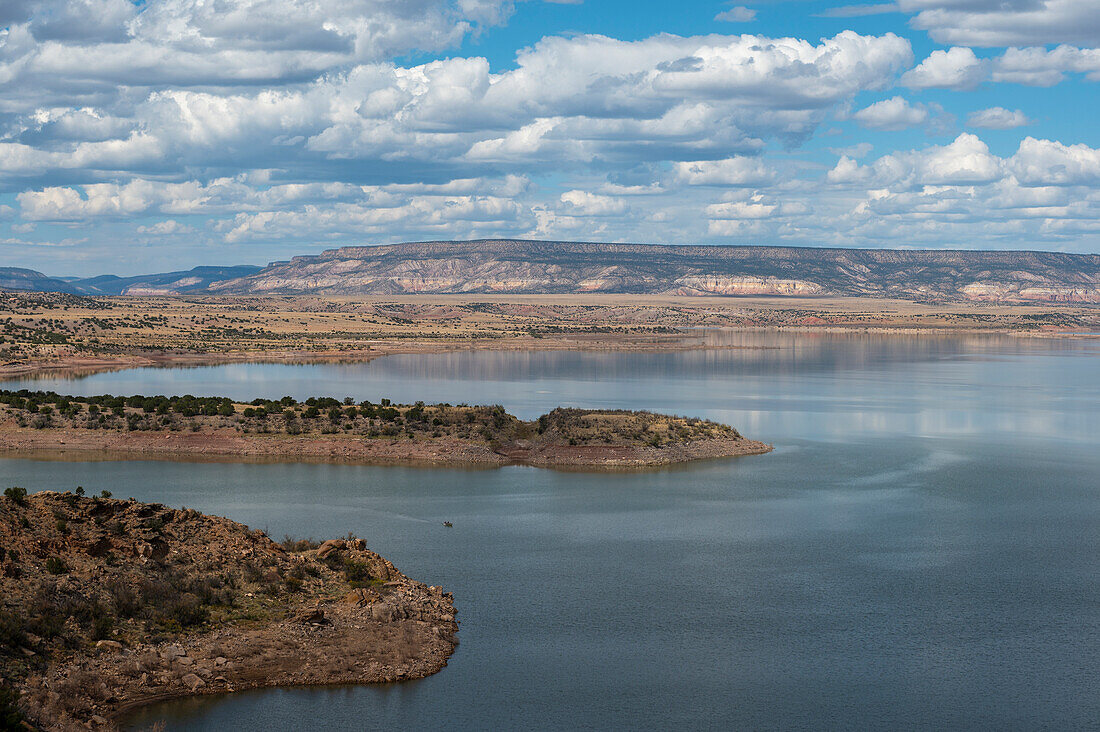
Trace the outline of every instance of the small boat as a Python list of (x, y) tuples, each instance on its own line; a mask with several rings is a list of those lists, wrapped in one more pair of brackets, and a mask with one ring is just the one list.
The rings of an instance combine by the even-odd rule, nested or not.
[(448, 521), (444, 521), (443, 524), (443, 526), (448, 527), (453, 527), (453, 526), (452, 522)]

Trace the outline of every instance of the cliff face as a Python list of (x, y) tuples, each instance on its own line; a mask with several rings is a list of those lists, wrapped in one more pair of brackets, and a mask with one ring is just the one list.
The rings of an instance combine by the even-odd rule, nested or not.
[(499, 240), (463, 242), (425, 242), (372, 247), (347, 247), (275, 263), (251, 275), (213, 283), (208, 291), (218, 294), (297, 294), (348, 295), (416, 293), (506, 293), (553, 294), (613, 293), (699, 295), (836, 295), (1009, 302), (1100, 303), (1100, 255), (1015, 251), (870, 250), (776, 247), (675, 246)]

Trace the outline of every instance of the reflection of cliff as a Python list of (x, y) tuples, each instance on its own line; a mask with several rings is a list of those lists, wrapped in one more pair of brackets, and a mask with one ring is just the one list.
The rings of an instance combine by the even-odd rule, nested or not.
[(860, 334), (814, 334), (713, 329), (697, 331), (704, 347), (696, 349), (659, 352), (633, 352), (627, 357), (620, 353), (603, 351), (471, 351), (435, 354), (428, 356), (395, 355), (373, 361), (368, 368), (379, 379), (412, 379), (426, 383), (442, 383), (453, 380), (516, 382), (564, 379), (596, 382), (707, 379), (722, 377), (811, 374), (892, 369), (899, 365), (955, 359), (964, 354), (998, 354), (1002, 347), (1048, 351), (1065, 345), (1045, 340), (1025, 341), (1009, 336), (963, 336), (941, 337), (894, 335), (889, 338)]
[(488, 240), (468, 242), (433, 242), (372, 247), (348, 247), (273, 264), (254, 274), (213, 283), (208, 290), (224, 294), (307, 293), (334, 295), (418, 293), (637, 293), (694, 295), (839, 295), (1012, 302), (1100, 303), (1100, 256), (1045, 252), (870, 250), (779, 247), (668, 246)]

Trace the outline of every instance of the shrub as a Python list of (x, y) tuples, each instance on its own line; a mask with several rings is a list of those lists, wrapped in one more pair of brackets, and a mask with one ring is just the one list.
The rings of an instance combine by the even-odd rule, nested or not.
[(105, 489), (101, 491), (100, 496), (101, 498), (106, 499), (111, 498), (112, 494), (111, 491)]
[(23, 729), (24, 720), (23, 716), (18, 707), (18, 693), (5, 683), (0, 685), (0, 729), (8, 730)]
[(360, 587), (368, 584), (371, 578), (368, 565), (365, 563), (350, 559), (345, 560), (343, 569), (345, 578), (352, 587)]
[(0, 611), (0, 647), (14, 650), (20, 646), (25, 645), (27, 641), (23, 625), (21, 619), (15, 614), (5, 611)]
[(315, 549), (319, 547), (321, 543), (310, 537), (311, 538), (296, 539), (289, 535), (285, 535), (281, 545), (286, 551), (293, 552), (300, 552)]
[(24, 505), (27, 493), (26, 488), (15, 486), (4, 490), (4, 495), (18, 505)]
[(45, 568), (48, 573), (55, 575), (59, 575), (68, 573), (69, 569), (66, 563), (61, 559), (57, 557), (48, 557), (45, 563)]

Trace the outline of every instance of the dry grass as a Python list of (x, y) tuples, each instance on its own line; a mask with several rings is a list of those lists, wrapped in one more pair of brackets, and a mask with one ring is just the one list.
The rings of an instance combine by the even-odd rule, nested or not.
[(792, 327), (993, 329), (1027, 331), (1100, 327), (1100, 313), (1096, 308), (1052, 305), (1001, 305), (982, 303), (922, 303), (874, 298), (704, 297), (605, 295), (434, 295), (343, 297), (112, 297), (90, 298), (33, 293), (0, 295), (0, 358), (8, 369), (49, 362), (184, 354), (204, 356), (232, 353), (284, 358), (288, 354), (332, 353), (362, 357), (394, 352), (478, 346), (505, 347), (603, 347), (642, 338), (650, 347), (677, 342), (682, 327)]

